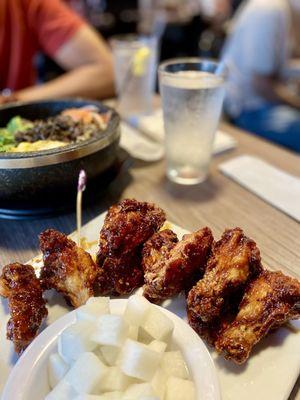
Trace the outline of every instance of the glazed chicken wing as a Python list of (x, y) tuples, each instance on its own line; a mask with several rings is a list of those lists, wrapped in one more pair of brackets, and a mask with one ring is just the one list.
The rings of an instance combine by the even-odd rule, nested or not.
[(41, 281), (44, 288), (49, 289), (53, 288), (62, 293), (68, 303), (75, 307), (85, 304), (88, 298), (94, 295), (93, 287), (97, 274), (97, 267), (89, 253), (88, 253), (78, 246), (64, 234), (52, 229), (48, 229), (40, 234), (40, 247), (43, 254), (44, 265), (41, 271)]
[(204, 228), (194, 233), (188, 234), (183, 236), (182, 240), (179, 243), (176, 236), (172, 231), (167, 230), (162, 231), (153, 236), (145, 245), (143, 251), (143, 264), (145, 284), (143, 295), (153, 302), (158, 302), (173, 296), (179, 293), (183, 290), (189, 289), (203, 272), (213, 241), (213, 236), (210, 228)]
[(162, 226), (166, 219), (165, 214), (161, 209), (152, 203), (140, 202), (134, 199), (126, 199), (109, 208), (105, 221), (100, 233), (99, 248), (99, 254), (103, 257), (108, 257), (112, 256), (119, 257), (126, 253), (132, 253), (155, 233)]
[(235, 319), (219, 336), (216, 342), (216, 349), (225, 355), (225, 358), (230, 359), (240, 364), (246, 361), (253, 346), (262, 338), (267, 334), (272, 327), (277, 327), (291, 319), (296, 319), (300, 317), (300, 281), (289, 277), (280, 272), (273, 272), (265, 270), (258, 278), (251, 282), (244, 294), (238, 313)]
[(144, 272), (151, 272), (151, 271), (157, 263), (166, 258), (172, 248), (178, 243), (178, 239), (176, 234), (172, 230), (168, 229), (164, 229), (156, 233), (144, 244), (142, 252), (142, 265)]
[(129, 293), (137, 287), (141, 286), (143, 282), (143, 274), (141, 266), (141, 250), (143, 243), (147, 241), (154, 233), (158, 231), (165, 221), (165, 213), (158, 207), (153, 204), (145, 202), (139, 202), (133, 199), (125, 199), (118, 204), (110, 207), (100, 233), (99, 250), (97, 257), (97, 263), (100, 268), (97, 287), (98, 294), (113, 294), (117, 295)]
[(143, 281), (143, 273), (141, 267), (141, 259), (138, 254), (132, 253), (134, 254), (127, 254), (122, 257), (106, 257), (99, 266), (97, 279), (95, 286), (96, 293), (100, 295), (116, 295), (114, 296), (129, 294), (136, 288), (142, 285)]
[(237, 303), (236, 299), (249, 281), (260, 273), (262, 269), (261, 262), (260, 253), (254, 241), (246, 237), (239, 227), (234, 229), (226, 230), (219, 241), (214, 245), (211, 256), (209, 257), (204, 277), (189, 291), (187, 303), (189, 322), (196, 331), (207, 338), (207, 333), (211, 323), (215, 324), (218, 318), (222, 315), (222, 320), (226, 311), (232, 307), (232, 305)]
[(16, 353), (21, 354), (36, 336), (43, 320), (47, 315), (46, 303), (42, 296), (43, 292), (39, 280), (36, 276), (32, 266), (15, 263), (4, 267), (0, 276), (0, 295), (4, 297), (8, 298), (10, 314), (11, 316), (7, 324), (7, 338), (13, 341)]

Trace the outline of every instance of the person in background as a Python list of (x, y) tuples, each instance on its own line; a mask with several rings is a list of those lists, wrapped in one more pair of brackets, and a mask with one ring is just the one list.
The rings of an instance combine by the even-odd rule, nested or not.
[(233, 27), (223, 51), (223, 58), (229, 69), (229, 75), (225, 105), (225, 110), (236, 125), (296, 151), (300, 153), (300, 94), (296, 90), (292, 90), (288, 82), (293, 82), (295, 89), (300, 81), (300, 68), (299, 63), (290, 61), (294, 56), (298, 56), (300, 40), (300, 0), (249, 0), (241, 5), (233, 22)]
[[(81, 18), (59, 0), (0, 0), (0, 104), (16, 100), (29, 101), (53, 98), (76, 96), (99, 98), (107, 97), (113, 95), (113, 69), (111, 52), (102, 38)], [(66, 71), (62, 76), (44, 84), (36, 85), (36, 71), (34, 67), (34, 57), (39, 50), (44, 52)]]

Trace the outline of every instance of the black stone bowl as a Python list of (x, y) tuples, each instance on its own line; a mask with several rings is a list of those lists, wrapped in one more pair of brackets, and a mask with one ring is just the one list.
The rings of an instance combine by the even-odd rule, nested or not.
[(61, 208), (69, 208), (75, 204), (78, 176), (80, 169), (84, 169), (88, 177), (88, 194), (94, 198), (107, 187), (108, 183), (115, 177), (117, 169), (120, 132), (120, 117), (115, 111), (99, 102), (79, 99), (68, 99), (64, 100), (53, 100), (36, 102), (11, 104), (0, 108), (0, 127), (5, 126), (10, 119), (17, 115), (31, 120), (42, 119), (59, 114), (63, 109), (80, 107), (93, 104), (102, 112), (111, 111), (111, 118), (105, 131), (99, 131), (99, 137), (53, 149), (34, 152), (12, 153), (0, 153), (0, 214), (8, 216), (12, 215), (23, 216), (45, 214)]

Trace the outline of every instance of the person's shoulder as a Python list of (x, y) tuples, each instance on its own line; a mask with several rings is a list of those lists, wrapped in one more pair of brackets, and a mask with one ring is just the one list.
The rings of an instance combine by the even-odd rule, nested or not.
[(288, 5), (286, 0), (250, 0), (248, 3), (248, 10), (253, 12), (254, 11), (270, 14), (284, 13), (288, 12)]
[(244, 26), (253, 25), (257, 26), (266, 24), (268, 25), (272, 24), (276, 24), (280, 21), (283, 21), (287, 19), (289, 15), (288, 5), (286, 0), (249, 0), (244, 3), (239, 10), (235, 18), (235, 25), (240, 25)]

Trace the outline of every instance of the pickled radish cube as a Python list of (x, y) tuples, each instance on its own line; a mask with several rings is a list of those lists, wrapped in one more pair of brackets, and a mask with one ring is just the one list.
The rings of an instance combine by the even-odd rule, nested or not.
[(115, 392), (110, 392), (102, 394), (100, 397), (101, 400), (121, 400), (123, 395), (123, 393), (118, 391), (113, 391)]
[(174, 377), (170, 377), (167, 381), (166, 386), (166, 390), (164, 399), (167, 400), (196, 400), (196, 391), (194, 383), (191, 381), (186, 380)]
[(149, 343), (148, 347), (152, 350), (156, 351), (160, 353), (164, 353), (167, 347), (167, 343), (163, 342), (164, 341), (153, 340), (153, 341)]
[(110, 313), (110, 309), (109, 304), (110, 298), (108, 297), (91, 297), (87, 300), (86, 304), (88, 305), (91, 304), (98, 304), (100, 308), (104, 308), (108, 309), (108, 313)]
[(67, 373), (64, 379), (71, 384), (78, 393), (83, 394), (95, 394), (99, 393), (99, 387), (102, 386), (106, 376), (107, 368), (99, 359), (95, 354), (90, 352), (86, 352), (81, 354), (71, 368)]
[(153, 341), (153, 337), (144, 330), (143, 327), (139, 327), (138, 340), (138, 341), (147, 345), (148, 345)]
[(95, 350), (93, 352), (99, 359), (104, 365), (108, 367), (109, 365), (106, 361), (101, 351), (101, 346), (97, 346)]
[(149, 312), (146, 317), (145, 321), (142, 325), (143, 329), (154, 339), (164, 341), (168, 341), (170, 338), (174, 329), (174, 323), (161, 311), (156, 307), (152, 305)]
[(155, 393), (159, 398), (164, 399), (165, 390), (166, 384), (167, 379), (169, 378), (167, 374), (160, 368), (155, 372), (155, 373), (151, 382), (151, 384)]
[(64, 361), (62, 357), (57, 353), (50, 355), (48, 365), (48, 376), (49, 384), (52, 390), (58, 383), (60, 382), (65, 375), (69, 368), (68, 364)]
[(103, 358), (106, 364), (110, 366), (114, 366), (115, 365), (120, 352), (120, 348), (115, 346), (100, 346), (99, 348), (99, 352)]
[(102, 344), (100, 345), (118, 346), (118, 347), (122, 346), (128, 335), (129, 327), (127, 323), (124, 320), (122, 316), (109, 314), (107, 315), (103, 315), (98, 318), (98, 320), (95, 332), (92, 334), (91, 339), (97, 343)]
[(70, 364), (79, 357), (79, 355), (83, 353), (92, 351), (96, 348), (97, 344), (91, 340), (91, 335), (94, 329), (94, 325), (89, 322), (85, 321), (79, 321), (65, 329), (61, 334), (58, 339), (58, 352), (63, 359), (69, 364)]
[(137, 340), (138, 338), (139, 331), (139, 327), (134, 325), (130, 325), (129, 328), (128, 334), (128, 338), (132, 339), (133, 340)]
[(188, 379), (189, 377), (189, 373), (185, 362), (181, 352), (179, 351), (171, 351), (169, 352), (165, 352), (162, 359), (161, 364), (162, 369), (164, 370), (167, 375), (172, 376), (183, 379)]
[(63, 379), (58, 383), (50, 393), (46, 396), (44, 400), (73, 400), (76, 395), (78, 394), (74, 388), (67, 381)]
[(158, 397), (154, 396), (142, 396), (137, 399), (141, 400), (162, 400)]
[(123, 347), (120, 362), (120, 368), (126, 375), (146, 381), (150, 381), (152, 378), (160, 362), (161, 358), (161, 354), (148, 348), (146, 345), (130, 339), (127, 339)]
[(106, 392), (119, 391), (123, 391), (132, 383), (133, 379), (124, 374), (118, 367), (109, 367), (104, 381), (102, 386), (100, 388), (101, 391)]
[(143, 396), (155, 396), (155, 394), (152, 387), (149, 383), (136, 383), (138, 384), (133, 384), (129, 386), (125, 392), (122, 400), (138, 400)]
[(81, 320), (85, 320), (93, 322), (96, 322), (101, 315), (110, 313), (109, 305), (108, 301), (96, 302), (96, 301), (79, 307), (76, 311), (76, 316), (78, 321)]
[(137, 326), (141, 325), (144, 321), (147, 315), (149, 310), (150, 310), (151, 304), (145, 297), (137, 295), (132, 295), (128, 300), (124, 314), (124, 318), (129, 324)]
[(123, 393), (122, 393), (118, 391), (114, 391), (116, 392), (103, 393), (105, 394), (97, 395), (79, 395), (73, 400), (121, 400), (122, 398)]

